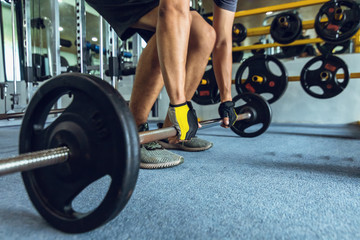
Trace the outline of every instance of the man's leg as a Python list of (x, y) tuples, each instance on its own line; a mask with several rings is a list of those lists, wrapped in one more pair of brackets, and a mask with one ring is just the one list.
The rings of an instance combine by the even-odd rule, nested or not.
[[(190, 24), (189, 13), (189, 7), (186, 5), (186, 11), (179, 13), (175, 8), (174, 3), (168, 0), (160, 1), (159, 9), (158, 7), (144, 16), (133, 27), (151, 30), (156, 28), (157, 34), (151, 38), (143, 52), (138, 64), (132, 95), (130, 102), (130, 108), (140, 129), (148, 131), (148, 127), (146, 123), (148, 115), (152, 106), (159, 94), (164, 84), (163, 75), (165, 80), (168, 93), (172, 104), (178, 104), (186, 101), (184, 90), (185, 78), (185, 63), (187, 48), (189, 31), (182, 27), (179, 21), (185, 21), (185, 25)], [(156, 142), (152, 142), (141, 147), (141, 160), (140, 167), (145, 168), (162, 168), (175, 166), (183, 162), (183, 157), (172, 153), (164, 149)], [(177, 36), (180, 29), (180, 38)], [(159, 59), (158, 53), (162, 55)], [(160, 22), (166, 21), (166, 24)], [(143, 86), (149, 86), (148, 88)]]
[[(213, 52), (213, 66), (216, 79), (219, 88), (221, 100), (221, 103), (232, 101), (231, 89), (232, 81), (232, 30), (234, 19), (235, 12), (223, 9), (218, 6), (214, 4), (214, 20), (213, 25), (217, 35), (215, 46)], [(222, 127), (229, 127), (229, 117), (224, 117)]]
[[(186, 69), (182, 71), (186, 75), (185, 90), (185, 100), (190, 101), (197, 88), (200, 81), (204, 73), (211, 52), (214, 46), (216, 36), (213, 28), (195, 11), (191, 11), (191, 25), (189, 37), (188, 51), (186, 55)], [(159, 83), (166, 81), (161, 74), (159, 67), (155, 62), (159, 61), (161, 67), (161, 62), (159, 57), (156, 53), (160, 51), (159, 49), (154, 49), (153, 43), (155, 42), (154, 36), (144, 50), (138, 64), (136, 75), (140, 74), (142, 75), (136, 76), (133, 91), (132, 98), (130, 106), (133, 113), (137, 115), (139, 111), (136, 110), (142, 108), (146, 110), (143, 116), (136, 116), (137, 125), (145, 122), (152, 106), (161, 90), (162, 85)], [(155, 13), (159, 10), (156, 8), (139, 20), (139, 22), (133, 27), (154, 30), (158, 21)], [(147, 99), (148, 96), (154, 96), (147, 103), (143, 103), (143, 101), (136, 101), (132, 99), (137, 92), (142, 92), (145, 94), (136, 94), (136, 98), (142, 99)], [(154, 86), (154, 88), (145, 90), (143, 87), (146, 82), (150, 82), (146, 86)], [(139, 102), (142, 104), (148, 104), (148, 106), (138, 106)], [(173, 54), (176, 54), (178, 47), (175, 47)], [(170, 122), (164, 126), (171, 126)], [(157, 75), (159, 77), (152, 77), (153, 74)], [(171, 62), (166, 63), (176, 65)], [(143, 78), (144, 83), (141, 82)]]
[[(186, 102), (185, 88), (186, 64), (190, 31), (191, 17), (189, 9), (189, 2), (178, 0), (160, 0), (158, 11), (157, 20), (154, 16), (154, 11), (152, 11), (141, 18), (137, 23), (132, 26), (135, 28), (141, 28), (150, 29), (156, 22), (156, 39), (160, 66), (164, 83), (170, 99), (171, 111), (174, 115), (172, 120), (174, 124), (180, 120), (177, 127), (179, 131), (183, 126), (185, 131), (181, 131), (181, 136), (177, 136), (182, 139), (189, 139), (196, 131), (196, 127), (189, 125), (192, 113), (189, 110), (187, 106), (183, 106)], [(182, 109), (175, 112), (175, 108)], [(190, 118), (188, 118), (190, 113)]]
[(201, 80), (203, 76), (211, 53), (215, 43), (216, 35), (214, 30), (196, 11), (191, 11), (193, 20), (191, 26), (189, 46), (187, 61), (186, 66), (186, 79), (185, 88), (186, 100), (190, 101), (198, 87)]
[(158, 57), (156, 43), (156, 38), (154, 35), (148, 42), (140, 57), (136, 70), (135, 78), (132, 91), (130, 102), (130, 109), (134, 116), (137, 126), (146, 123), (151, 109), (164, 85), (162, 78)]
[[(186, 70), (186, 82), (185, 86), (186, 92), (186, 96), (187, 102), (191, 100), (201, 80), (206, 68), (210, 54), (214, 46), (216, 36), (213, 28), (196, 12), (192, 10), (192, 21), (190, 34), (189, 47), (187, 59)], [(198, 138), (194, 138), (187, 142), (179, 143), (177, 144), (169, 143), (166, 141), (161, 141), (160, 144), (164, 147), (168, 149), (176, 149), (188, 151), (202, 151), (211, 148), (213, 144), (205, 140)], [(167, 127), (172, 125), (167, 116), (165, 120), (163, 127)], [(174, 139), (171, 139), (171, 142), (174, 142)]]
[[(162, 88), (164, 83), (160, 68), (160, 64), (156, 42), (156, 36), (153, 36), (144, 50), (137, 66), (137, 70), (132, 94), (130, 102), (130, 108), (134, 115), (137, 124), (140, 126), (147, 121), (147, 118), (151, 108)], [(192, 95), (196, 89), (199, 82), (202, 76), (215, 41), (215, 33), (212, 27), (205, 22), (199, 14), (192, 12), (194, 16), (191, 26), (189, 49), (189, 54), (187, 55), (186, 74), (186, 78), (190, 78), (186, 82), (186, 88), (190, 88), (190, 86), (196, 86), (191, 88), (193, 92), (185, 99), (191, 99)], [(154, 142), (150, 146), (146, 145), (141, 148), (142, 154), (142, 161), (141, 166), (144, 168), (156, 168), (172, 166), (176, 165), (182, 162), (183, 158), (178, 155), (171, 153), (157, 147)], [(134, 27), (151, 30), (156, 22), (156, 9), (146, 15)], [(149, 88), (144, 88), (144, 86), (153, 86)]]
[[(164, 85), (157, 53), (156, 40), (155, 34), (148, 42), (148, 43), (140, 57), (137, 67), (133, 88), (130, 101), (130, 109), (134, 116), (137, 125), (140, 131), (145, 131), (149, 130), (147, 119), (150, 112), (151, 108)], [(184, 160), (182, 156), (169, 152), (156, 142), (150, 142), (152, 143), (143, 144), (140, 149), (141, 158), (140, 167), (142, 168), (151, 169), (171, 167), (181, 164)]]
[(170, 103), (174, 105), (181, 104), (186, 101), (185, 90), (186, 64), (187, 55), (190, 30), (191, 17), (189, 9), (189, 1), (177, 0), (160, 0), (156, 34), (159, 59), (165, 85), (170, 99)]
[[(189, 47), (186, 66), (186, 79), (185, 88), (186, 100), (189, 101), (191, 100), (204, 74), (208, 61), (209, 57), (214, 46), (216, 36), (213, 28), (196, 12), (192, 10), (192, 21), (190, 34)], [(164, 127), (171, 126), (171, 123), (167, 117), (164, 123)]]

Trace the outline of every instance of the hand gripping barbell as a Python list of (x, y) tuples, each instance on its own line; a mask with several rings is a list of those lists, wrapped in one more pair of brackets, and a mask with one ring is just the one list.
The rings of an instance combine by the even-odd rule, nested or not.
[[(32, 98), (25, 113), (20, 131), (19, 144), (19, 156), (7, 159), (0, 160), (0, 175), (22, 171), (22, 178), (29, 196), (34, 206), (46, 221), (55, 228), (68, 233), (80, 233), (92, 230), (106, 223), (118, 215), (125, 206), (133, 192), (136, 184), (139, 168), (140, 154), (139, 148), (140, 144), (175, 136), (177, 133), (174, 127), (138, 133), (137, 128), (126, 102), (117, 91), (106, 82), (94, 76), (75, 73), (67, 73), (55, 77), (42, 85)], [(238, 114), (238, 120), (232, 128), (235, 132), (246, 137), (252, 137), (263, 133), (269, 125), (271, 120), (271, 111), (268, 103), (259, 96), (250, 94), (245, 94), (234, 98), (235, 103), (241, 99), (246, 100), (244, 105), (234, 108)], [(75, 198), (88, 186), (105, 176), (109, 176), (112, 180), (103, 200), (95, 209), (85, 213), (75, 210), (72, 205)], [(62, 96), (71, 96), (69, 104), (59, 116), (53, 121), (46, 121), (54, 105)], [(260, 123), (262, 127), (254, 132), (247, 132), (246, 128)], [(200, 122), (204, 125), (216, 122), (221, 119), (216, 119)]]

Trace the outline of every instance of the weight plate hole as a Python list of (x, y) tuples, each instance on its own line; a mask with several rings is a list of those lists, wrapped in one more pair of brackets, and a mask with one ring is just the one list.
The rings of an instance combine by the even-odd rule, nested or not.
[(329, 20), (326, 14), (322, 14), (320, 17), (320, 21), (321, 25), (325, 25), (326, 26), (329, 21)]
[(258, 131), (262, 128), (264, 124), (263, 123), (260, 123), (253, 125), (249, 127), (244, 130), (245, 133), (250, 134)]
[(246, 67), (244, 71), (243, 70), (242, 79), (247, 79), (249, 75), (249, 67)]
[(323, 95), (324, 93), (323, 89), (321, 87), (317, 86), (313, 86), (309, 88), (310, 91), (318, 95)]
[(344, 74), (344, 69), (341, 67), (339, 67), (336, 72), (336, 74)]
[[(53, 106), (51, 109), (51, 111), (55, 111), (55, 107), (56, 107), (59, 109), (60, 106), (60, 109), (64, 109), (66, 108), (72, 103), (73, 99), (73, 95), (71, 94), (65, 94), (61, 96)], [(48, 124), (52, 122), (58, 118), (61, 114), (62, 113), (58, 113), (56, 114), (48, 114), (46, 121), (47, 125)], [(62, 103), (61, 104), (59, 107), (58, 102)]]
[(337, 72), (336, 71), (336, 75), (338, 75), (342, 76), (338, 78), (337, 76), (336, 81), (339, 83), (344, 83), (345, 80), (344, 77), (342, 77), (344, 74), (344, 69), (343, 68), (339, 68)]
[(278, 77), (282, 76), (283, 74), (279, 66), (274, 62), (273, 61), (269, 61), (268, 64), (268, 68), (272, 74)]
[(332, 54), (333, 53), (339, 52), (344, 50), (344, 46), (337, 46), (332, 50)]
[(311, 63), (311, 67), (310, 65), (307, 70), (309, 71), (313, 71), (321, 68), (323, 62), (321, 61), (323, 60), (318, 60), (320, 61), (317, 61), (312, 64)]
[(101, 203), (105, 197), (107, 192), (109, 191), (109, 189), (111, 182), (111, 176), (107, 175), (103, 177), (94, 182), (88, 186), (79, 194), (75, 198), (72, 203), (72, 207), (75, 212), (82, 213), (88, 213), (96, 209)]

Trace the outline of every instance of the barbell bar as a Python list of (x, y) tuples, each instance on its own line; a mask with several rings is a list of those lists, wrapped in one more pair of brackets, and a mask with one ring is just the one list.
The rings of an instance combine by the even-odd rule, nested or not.
[(18, 172), (27, 171), (38, 168), (56, 164), (64, 162), (68, 160), (70, 155), (70, 150), (66, 147), (60, 147), (58, 148), (48, 149), (41, 151), (34, 152), (23, 154), (18, 155), (18, 156), (0, 160), (0, 176), (12, 173)]
[[(38, 168), (52, 165), (65, 162), (71, 158), (71, 152), (68, 147), (64, 146), (64, 147), (55, 148), (23, 154), (17, 156), (4, 159), (0, 159), (0, 176), (1, 176), (13, 173), (32, 170)], [(176, 128), (172, 126), (164, 128), (142, 132), (139, 133), (140, 144), (145, 144), (151, 142), (176, 136), (177, 132)], [(203, 126), (218, 123), (223, 119), (217, 118), (215, 119), (206, 120), (198, 122)], [(236, 121), (250, 119), (253, 115), (249, 112), (239, 114)]]
[[(21, 118), (23, 117), (25, 113), (21, 112), (16, 112), (18, 113), (10, 113), (0, 114), (0, 120), (8, 119)], [(60, 109), (53, 109), (48, 113), (51, 114), (58, 114), (63, 112), (65, 110), (62, 108)]]
[[(26, 110), (21, 126), (19, 140), (19, 156), (11, 158), (0, 160), (0, 176), (20, 171), (29, 198), (41, 216), (51, 225), (58, 230), (69, 233), (81, 233), (90, 231), (106, 223), (116, 217), (124, 208), (134, 191), (139, 171), (140, 157), (140, 144), (175, 136), (178, 131), (173, 127), (138, 133), (136, 124), (126, 102), (119, 93), (106, 81), (91, 75), (76, 73), (66, 73), (55, 77), (43, 84), (33, 96)], [(237, 95), (233, 100), (239, 120), (230, 128), (236, 133), (245, 137), (253, 137), (262, 134), (269, 126), (271, 119), (271, 109), (269, 105), (262, 97), (252, 94)], [(110, 181), (103, 199), (93, 208), (80, 211), (74, 207), (73, 202), (87, 187), (106, 176)], [(61, 97), (70, 94), (69, 105), (52, 122), (46, 121), (53, 107)], [(254, 132), (248, 132), (248, 128), (258, 124), (262, 127)], [(215, 119), (201, 122), (204, 125), (217, 122), (221, 119)]]

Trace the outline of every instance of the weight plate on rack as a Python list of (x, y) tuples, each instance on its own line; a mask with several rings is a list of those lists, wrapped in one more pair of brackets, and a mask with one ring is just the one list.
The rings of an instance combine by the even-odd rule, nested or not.
[(340, 43), (349, 39), (359, 30), (360, 26), (360, 9), (359, 5), (355, 1), (349, 0), (334, 0), (325, 3), (320, 9), (316, 16), (314, 25), (316, 33), (324, 40), (331, 43)]
[(234, 25), (233, 23), (232, 36), (232, 41), (238, 44), (245, 40), (247, 36), (247, 30), (245, 26), (243, 24), (239, 23), (235, 23)]
[[(338, 57), (331, 55), (322, 55), (314, 58), (307, 62), (301, 72), (300, 80), (303, 88), (308, 94), (316, 98), (325, 99), (334, 97), (341, 93), (346, 87), (348, 83), (350, 78), (348, 68), (346, 64), (343, 60)], [(337, 78), (337, 74), (342, 70), (343, 72), (343, 77), (340, 79)]]
[(250, 119), (237, 121), (231, 128), (234, 132), (240, 136), (245, 137), (255, 137), (260, 135), (265, 132), (268, 128), (271, 122), (272, 114), (271, 108), (268, 102), (264, 98), (257, 94), (249, 93), (244, 93), (236, 96), (233, 100), (235, 104), (235, 110), (237, 114), (240, 114), (248, 112), (252, 115)]
[(283, 44), (288, 44), (296, 40), (300, 35), (302, 31), (302, 22), (300, 18), (297, 14), (289, 12), (285, 12), (285, 13), (278, 14), (273, 20), (270, 29), (270, 33), (273, 39), (277, 42)]
[(235, 85), (236, 89), (239, 94), (246, 92), (250, 92), (260, 94), (269, 94), (272, 96), (270, 98), (266, 98), (269, 103), (272, 103), (276, 101), (283, 95), (287, 88), (288, 78), (286, 70), (283, 64), (276, 58), (272, 56), (266, 55), (256, 55), (249, 58), (242, 63), (239, 68), (236, 74), (235, 81)]
[(195, 103), (202, 105), (208, 105), (215, 104), (219, 102), (220, 102), (220, 95), (216, 81), (214, 72), (212, 66), (209, 70), (205, 71), (204, 75), (192, 99)]
[[(70, 158), (64, 163), (23, 172), (22, 177), (29, 196), (34, 206), (49, 224), (62, 231), (70, 233), (79, 233), (92, 230), (106, 223), (118, 215), (125, 206), (134, 190), (139, 170), (139, 140), (136, 126), (127, 104), (118, 92), (106, 82), (96, 77), (77, 73), (70, 73), (57, 76), (43, 84), (33, 97), (29, 104), (25, 114), (20, 133), (19, 152), (24, 153), (64, 146), (68, 147), (70, 151)], [(58, 100), (65, 98), (70, 102), (63, 112), (53, 121), (47, 121), (50, 110)], [(91, 199), (86, 198), (81, 193), (99, 179), (110, 179), (109, 183), (104, 189), (93, 191)], [(105, 193), (103, 198), (99, 192)], [(96, 205), (91, 204), (97, 199)]]

